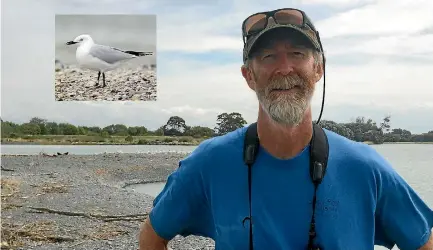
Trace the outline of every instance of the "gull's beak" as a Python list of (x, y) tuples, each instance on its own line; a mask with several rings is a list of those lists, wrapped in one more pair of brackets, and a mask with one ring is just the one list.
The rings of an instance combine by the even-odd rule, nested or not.
[(68, 45), (70, 45), (78, 43), (73, 41), (69, 41), (65, 44)]

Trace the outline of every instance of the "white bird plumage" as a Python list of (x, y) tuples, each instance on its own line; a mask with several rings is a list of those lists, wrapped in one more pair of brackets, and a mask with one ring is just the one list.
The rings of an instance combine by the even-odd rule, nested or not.
[(96, 71), (98, 71), (97, 86), (99, 83), (99, 79), (102, 72), (103, 79), (103, 87), (106, 87), (105, 80), (105, 72), (110, 71), (116, 68), (124, 61), (142, 56), (153, 55), (153, 52), (148, 52), (126, 51), (113, 47), (105, 45), (96, 44), (90, 35), (86, 34), (83, 34), (78, 36), (73, 40), (66, 43), (66, 45), (78, 44), (76, 51), (76, 59), (78, 63), (81, 67)]

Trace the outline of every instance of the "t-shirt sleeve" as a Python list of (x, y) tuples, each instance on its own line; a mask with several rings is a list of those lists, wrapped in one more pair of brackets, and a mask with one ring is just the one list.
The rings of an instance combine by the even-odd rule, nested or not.
[(157, 234), (166, 240), (170, 240), (177, 235), (181, 235), (185, 236), (193, 234), (195, 235), (208, 236), (210, 222), (208, 205), (207, 205), (202, 171), (203, 167), (205, 154), (199, 152), (202, 148), (197, 148), (192, 154), (179, 162), (179, 167), (171, 174), (170, 174), (164, 187), (160, 194), (154, 199), (153, 206), (154, 206), (149, 215), (152, 226)]
[(433, 212), (429, 206), (425, 203), (417, 193), (391, 166), (384, 158), (376, 154), (374, 160), (374, 164), (378, 173), (376, 177), (378, 181), (376, 216), (376, 229), (375, 244), (382, 245), (390, 249), (396, 244), (400, 250), (416, 250), (426, 243), (429, 238), (433, 224)]

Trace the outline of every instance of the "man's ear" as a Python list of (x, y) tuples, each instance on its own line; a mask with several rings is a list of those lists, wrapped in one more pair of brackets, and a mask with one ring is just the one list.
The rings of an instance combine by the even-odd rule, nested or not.
[(250, 68), (244, 65), (242, 65), (241, 70), (242, 74), (248, 85), (250, 89), (254, 90), (255, 92), (255, 81), (253, 73)]
[(323, 68), (324, 64), (323, 65), (323, 60), (320, 61), (320, 62), (316, 64), (315, 69), (315, 82), (318, 82), (322, 77), (324, 72)]

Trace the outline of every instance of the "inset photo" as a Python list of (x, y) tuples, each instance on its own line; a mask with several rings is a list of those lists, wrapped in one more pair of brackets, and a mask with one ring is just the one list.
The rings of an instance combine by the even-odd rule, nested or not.
[(55, 58), (54, 62), (55, 78), (55, 101), (157, 101), (156, 38), (156, 15), (122, 15), (55, 15)]

